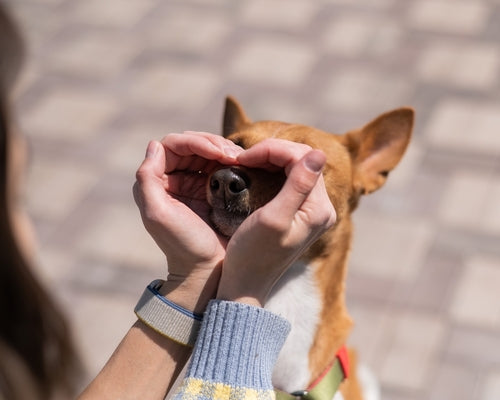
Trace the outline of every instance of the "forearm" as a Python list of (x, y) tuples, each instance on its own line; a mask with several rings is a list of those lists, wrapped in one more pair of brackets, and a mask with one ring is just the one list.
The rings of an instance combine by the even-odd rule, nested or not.
[(211, 301), (208, 307), (201, 328), (200, 332), (187, 373), (178, 391), (174, 396), (174, 400), (191, 399), (195, 398), (208, 400), (216, 398), (223, 394), (228, 399), (244, 398), (243, 393), (262, 399), (270, 399), (274, 397), (271, 379), (273, 367), (290, 329), (289, 323), (284, 319), (261, 308), (234, 302), (218, 301)]
[[(81, 396), (79, 400), (102, 399), (118, 399), (122, 400), (142, 398), (146, 400), (163, 399), (186, 363), (192, 351), (192, 347), (177, 342), (167, 335), (163, 335), (139, 320), (130, 329), (103, 369), (91, 383)], [(171, 301), (183, 307), (188, 311), (202, 312), (214, 291), (206, 284), (201, 288), (188, 284), (190, 281), (180, 283), (173, 280), (162, 283), (160, 290), (162, 295)], [(170, 325), (175, 324), (175, 318)]]
[(83, 400), (97, 399), (102, 400), (131, 400), (142, 399), (146, 400), (163, 399), (187, 361), (191, 353), (191, 348), (177, 343), (161, 335), (138, 321), (133, 325), (98, 376), (94, 379), (78, 399)]

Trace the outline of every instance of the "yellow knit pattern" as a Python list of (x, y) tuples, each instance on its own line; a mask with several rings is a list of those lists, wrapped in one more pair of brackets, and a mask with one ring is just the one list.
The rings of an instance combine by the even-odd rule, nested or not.
[(191, 378), (186, 378), (175, 396), (175, 400), (199, 400), (203, 399), (208, 400), (275, 400), (275, 394), (273, 390), (259, 390), (241, 387), (237, 387), (226, 384), (214, 382), (205, 381), (201, 379)]

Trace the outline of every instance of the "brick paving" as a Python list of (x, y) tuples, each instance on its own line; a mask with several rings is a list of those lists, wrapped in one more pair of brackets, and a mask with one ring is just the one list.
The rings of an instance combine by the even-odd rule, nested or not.
[(10, 5), (24, 28), (30, 46), (28, 64), (18, 91), (19, 123), (31, 142), (32, 152), (27, 199), (40, 239), (40, 274), (53, 289), (69, 313), (90, 376), (97, 372), (134, 319), (131, 309), (147, 281), (165, 274), (164, 259), (142, 227), (131, 193), (135, 170), (140, 163), (148, 140), (174, 131), (197, 130), (219, 132), (224, 95), (235, 94), (255, 119), (279, 119), (304, 123), (337, 133), (359, 126), (383, 111), (402, 105), (413, 105), (417, 111), (415, 135), (408, 153), (383, 190), (363, 200), (355, 218), (357, 226), (348, 284), (348, 305), (357, 323), (351, 340), (360, 350), (363, 359), (377, 374), (386, 400), (500, 399), (500, 2), (496, 0), (317, 0), (245, 1), (157, 0), (9, 0)]

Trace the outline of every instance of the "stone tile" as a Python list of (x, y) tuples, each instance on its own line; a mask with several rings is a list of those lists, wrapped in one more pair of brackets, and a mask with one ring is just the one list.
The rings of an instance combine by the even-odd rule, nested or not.
[(431, 250), (421, 266), (419, 273), (415, 279), (409, 284), (409, 288), (406, 288), (402, 285), (397, 285), (394, 290), (395, 294), (394, 298), (400, 303), (412, 305), (416, 309), (439, 313), (447, 313), (450, 300), (455, 286), (463, 268), (463, 259), (453, 252), (446, 252), (434, 243)]
[(185, 52), (192, 52), (206, 54), (212, 49), (216, 51), (218, 47), (222, 45), (224, 41), (233, 28), (233, 23), (229, 17), (218, 12), (212, 12), (199, 8), (178, 8), (174, 14), (169, 8), (167, 12), (157, 15), (153, 21), (145, 27), (143, 34), (144, 38), (144, 43), (149, 50), (155, 50), (160, 51), (176, 49)]
[(475, 325), (487, 328), (500, 328), (500, 291), (498, 290), (500, 283), (500, 258), (488, 258), (485, 256), (478, 256), (466, 262), (466, 267), (456, 288), (455, 292), (450, 308), (450, 313), (458, 322), (468, 324)]
[(378, 304), (384, 304), (388, 302), (395, 290), (395, 288), (401, 286), (400, 282), (397, 283), (393, 280), (389, 278), (382, 278), (373, 274), (371, 275), (358, 271), (356, 265), (348, 268), (348, 274), (346, 286), (347, 288), (347, 298), (355, 302), (358, 301), (362, 301), (367, 304), (375, 303)]
[(442, 366), (430, 382), (429, 387), (430, 391), (429, 400), (441, 400), (445, 399), (464, 400), (476, 399), (479, 378), (478, 376), (478, 372), (463, 366), (449, 363)]
[(491, 9), (486, 2), (473, 1), (469, 0), (462, 1), (430, 0), (412, 2), (408, 9), (407, 18), (412, 27), (420, 29), (446, 33), (471, 34), (479, 33), (485, 26), (488, 21), (489, 14)]
[(466, 258), (474, 257), (478, 254), (488, 254), (494, 256), (500, 256), (500, 248), (498, 245), (498, 236), (486, 234), (477, 231), (465, 229), (449, 228), (442, 225), (440, 231), (436, 237), (435, 242), (438, 246), (448, 251), (456, 253), (457, 256), (468, 257)]
[[(380, 9), (392, 7), (391, 6), (395, 4), (395, 0), (361, 0), (356, 3), (364, 7), (370, 7), (375, 9), (382, 8)], [(352, 2), (348, 0), (325, 0), (323, 1), (325, 4), (340, 5), (352, 5)]]
[[(292, 122), (314, 126), (316, 122), (314, 119), (315, 114), (311, 107), (304, 107), (301, 101), (298, 101), (288, 95), (281, 95), (277, 93), (275, 94), (271, 94), (262, 99), (249, 102), (251, 106), (251, 110), (247, 110), (249, 115), (254, 121), (261, 120), (269, 120), (269, 119), (281, 121)], [(242, 103), (245, 107), (248, 104), (243, 99)]]
[(49, 139), (55, 139), (77, 143), (96, 138), (105, 126), (112, 121), (118, 111), (116, 99), (90, 90), (86, 90), (63, 88), (53, 88), (42, 97), (38, 101), (29, 112), (22, 114), (21, 125), (24, 131), (30, 134)]
[[(44, 246), (38, 250), (36, 266), (36, 273), (50, 288), (50, 285), (59, 286), (65, 284), (73, 271), (72, 266), (76, 265), (77, 261), (75, 256), (65, 251), (64, 249), (51, 246)], [(59, 296), (58, 291), (55, 291), (55, 295)]]
[(466, 43), (458, 42), (447, 43), (442, 41), (440, 42), (430, 43), (423, 51), (416, 66), (418, 76), (424, 81), (440, 85), (446, 85), (459, 88), (478, 90), (488, 89), (494, 86), (498, 83), (498, 72), (500, 65), (500, 50), (496, 43)]
[(390, 174), (388, 182), (378, 191), (362, 198), (360, 208), (362, 210), (368, 212), (376, 213), (380, 215), (390, 215), (404, 219), (408, 216), (418, 216), (429, 221), (434, 220), (437, 216), (438, 207), (440, 203), (444, 189), (444, 183), (447, 182), (448, 176), (442, 173), (437, 169), (428, 169), (427, 155), (418, 167), (418, 171), (414, 175), (410, 176), (405, 181), (401, 180), (394, 183), (391, 182), (394, 177), (398, 181), (398, 168)]
[(326, 106), (339, 111), (352, 111), (363, 109), (384, 111), (399, 107), (403, 104), (408, 103), (408, 99), (413, 89), (412, 84), (406, 78), (392, 74), (381, 74), (365, 67), (354, 66), (345, 69), (333, 74), (331, 80), (326, 82), (320, 95)]
[(112, 295), (116, 294), (136, 298), (143, 291), (145, 286), (155, 278), (166, 278), (167, 272), (165, 257), (158, 250), (155, 255), (159, 255), (156, 265), (144, 262), (140, 264), (126, 263), (116, 262), (94, 257), (92, 255), (86, 254), (80, 256), (71, 272), (62, 283), (72, 291), (76, 293), (86, 291), (104, 293), (108, 292)]
[(268, 36), (269, 37), (253, 38), (242, 44), (230, 63), (229, 70), (233, 77), (241, 80), (263, 84), (268, 84), (274, 86), (286, 86), (293, 87), (302, 83), (310, 71), (316, 59), (313, 49), (306, 45), (294, 40)]
[(83, 2), (73, 2), (72, 19), (76, 22), (91, 25), (97, 25), (122, 29), (130, 28), (137, 24), (152, 8), (155, 3), (155, 0), (128, 0), (125, 7), (121, 0), (108, 0), (105, 2), (98, 0), (87, 0)]
[(486, 377), (486, 381), (485, 385), (484, 390), (481, 397), (482, 400), (495, 400), (500, 398), (500, 371), (496, 371), (492, 372)]
[(435, 368), (439, 352), (445, 338), (446, 326), (440, 318), (430, 315), (413, 313), (410, 315), (398, 315), (394, 316), (392, 329), (390, 334), (390, 347), (380, 367), (380, 379), (386, 385), (411, 389), (424, 389)]
[(264, 0), (253, 1), (245, 2), (240, 12), (240, 18), (243, 23), (262, 28), (282, 29), (291, 30), (303, 30), (307, 28), (320, 7), (316, 2), (312, 2), (305, 0), (279, 0), (271, 2)]
[(403, 389), (395, 389), (391, 387), (382, 389), (382, 400), (420, 400), (425, 397), (423, 397), (422, 391)]
[(421, 219), (407, 218), (403, 220), (386, 215), (382, 216), (361, 212), (354, 216), (354, 223), (356, 227), (356, 232), (354, 236), (353, 250), (351, 260), (351, 268), (357, 272), (372, 276), (390, 279), (403, 282), (413, 280), (417, 274), (429, 248), (433, 235), (432, 225)]
[(57, 5), (45, 5), (38, 2), (26, 3), (20, 2), (10, 3), (10, 9), (17, 22), (21, 28), (26, 41), (30, 44), (29, 53), (38, 54), (38, 49), (44, 47), (50, 38), (51, 38), (57, 33), (61, 26), (59, 15), (54, 10)]
[(44, 159), (36, 155), (28, 177), (28, 182), (27, 205), (29, 212), (33, 217), (51, 221), (54, 225), (63, 221), (83, 200), (88, 193), (95, 185), (99, 178), (97, 171), (90, 166), (82, 168), (78, 165), (73, 165), (69, 163)]
[(323, 36), (323, 44), (326, 50), (331, 52), (337, 56), (357, 57), (367, 53), (380, 54), (387, 54), (395, 50), (400, 45), (402, 31), (396, 22), (388, 19), (376, 19), (372, 16), (355, 14), (338, 16), (329, 24)]
[(353, 346), (356, 350), (362, 363), (373, 368), (378, 377), (380, 360), (384, 358), (387, 344), (385, 339), (390, 321), (390, 315), (385, 310), (365, 304), (354, 304), (350, 302), (348, 308), (350, 314), (354, 322), (354, 327), (348, 341), (349, 346)]
[(460, 226), (475, 229), (482, 225), (482, 214), (487, 201), (487, 196), (490, 190), (490, 185), (492, 180), (490, 176), (476, 174), (465, 172), (459, 173), (458, 171), (451, 179), (447, 190), (442, 199), (439, 213), (442, 221), (455, 226)]
[(172, 63), (168, 62), (160, 62), (145, 66), (138, 71), (128, 86), (128, 94), (132, 100), (146, 106), (161, 109), (170, 108), (192, 110), (192, 113), (209, 102), (220, 84), (220, 77), (210, 68), (202, 64), (182, 63)]
[(36, 83), (42, 76), (41, 71), (40, 73), (41, 67), (32, 57), (27, 59), (21, 71), (15, 86), (13, 96), (16, 99), (22, 98)]
[(130, 204), (119, 204), (105, 203), (93, 209), (93, 217), (90, 225), (80, 230), (79, 235), (79, 240), (75, 243), (75, 247), (78, 252), (89, 257), (106, 260), (117, 265), (137, 265), (146, 267), (150, 265), (161, 265), (165, 263), (163, 255), (143, 226), (138, 210), (130, 199)]
[(78, 345), (82, 360), (89, 376), (93, 378), (105, 364), (128, 330), (136, 320), (133, 309), (140, 293), (137, 294), (137, 298), (131, 298), (122, 296), (89, 292), (84, 292), (73, 300), (71, 314), (73, 318), (73, 329)]
[[(34, 0), (36, 1), (31, 1), (34, 3), (53, 6), (59, 5), (65, 2), (67, 0)], [(27, 2), (30, 3), (30, 1)]]
[(73, 74), (77, 76), (90, 77), (105, 79), (112, 79), (123, 71), (137, 51), (138, 45), (133, 37), (121, 35), (107, 34), (105, 42), (102, 39), (102, 32), (83, 31), (76, 35), (72, 35), (59, 45), (58, 50), (49, 60), (51, 70)]
[(498, 127), (500, 124), (500, 104), (491, 102), (473, 101), (457, 98), (447, 98), (438, 104), (431, 116), (429, 121), (425, 129), (427, 139), (433, 146), (469, 152), (485, 153), (495, 155), (500, 154), (500, 138), (498, 134)]
[[(234, 3), (230, 0), (214, 0), (209, 2), (211, 3), (209, 4), (214, 5), (222, 6), (225, 5), (231, 5)], [(196, 5), (205, 5), (207, 4), (206, 0), (191, 0), (189, 3)]]
[(161, 140), (166, 133), (165, 127), (148, 124), (142, 124), (131, 127), (128, 127), (120, 131), (120, 139), (116, 144), (106, 160), (110, 169), (124, 173), (132, 179), (135, 175), (136, 171), (144, 159), (147, 146), (150, 140)]
[(500, 336), (497, 331), (480, 329), (476, 327), (460, 326), (450, 331), (449, 338), (445, 344), (446, 348), (444, 350), (446, 354), (450, 359), (459, 360), (462, 365), (468, 365), (477, 369), (482, 368), (490, 368), (496, 366), (500, 366)]
[(498, 206), (500, 203), (500, 176), (496, 176), (494, 181), (493, 181), (489, 191), (487, 200), (483, 212), (483, 229), (487, 232), (496, 235), (500, 235), (500, 207)]
[(489, 174), (483, 173), (458, 172), (453, 175), (448, 187), (441, 201), (439, 214), (442, 221), (454, 227), (466, 228), (493, 234), (500, 234), (500, 218), (498, 208), (498, 202), (500, 198), (500, 179)]

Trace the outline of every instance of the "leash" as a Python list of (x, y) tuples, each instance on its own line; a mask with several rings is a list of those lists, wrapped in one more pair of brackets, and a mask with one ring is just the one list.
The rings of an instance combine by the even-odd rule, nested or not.
[(275, 390), (276, 400), (295, 400), (299, 399), (304, 400), (331, 400), (334, 396), (343, 380), (348, 377), (349, 365), (349, 358), (346, 346), (342, 346), (337, 353), (334, 360), (312, 384), (305, 390), (296, 391), (292, 393), (287, 393), (279, 390)]

